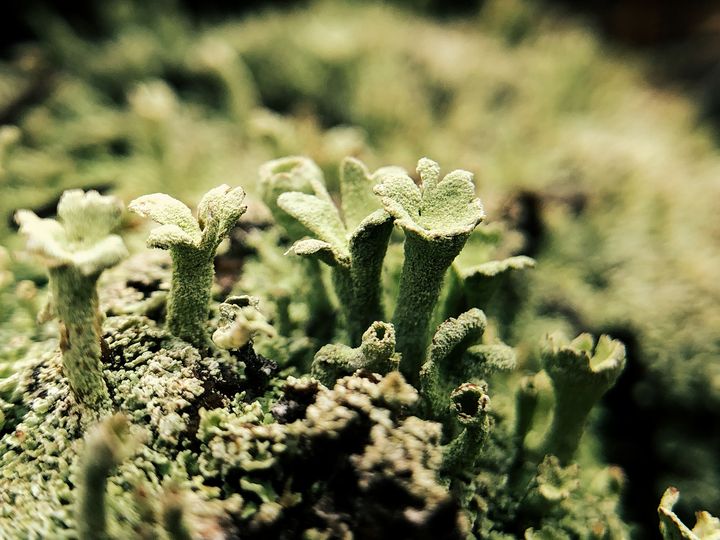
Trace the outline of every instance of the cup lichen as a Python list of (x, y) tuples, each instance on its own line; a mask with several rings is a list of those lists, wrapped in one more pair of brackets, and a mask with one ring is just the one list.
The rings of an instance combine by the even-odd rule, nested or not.
[(101, 330), (103, 315), (99, 309), (96, 283), (102, 271), (115, 265), (128, 254), (121, 237), (110, 233), (120, 222), (123, 206), (120, 200), (91, 191), (71, 190), (64, 193), (57, 207), (58, 220), (40, 218), (33, 212), (26, 210), (18, 211), (15, 217), (21, 232), (27, 239), (27, 249), (41, 259), (47, 268), (49, 277), (50, 299), (44, 314), (58, 316), (60, 328), (60, 347), (63, 353), (63, 372), (78, 400), (95, 410), (108, 405), (108, 393), (102, 372), (101, 361), (103, 345)]
[(424, 157), (418, 163), (417, 168), (421, 181), (420, 187), (406, 174), (387, 172), (381, 175), (380, 182), (374, 189), (386, 210), (405, 233), (404, 253), (405, 257), (399, 286), (397, 303), (392, 319), (396, 328), (398, 351), (403, 355), (402, 372), (412, 383), (417, 383), (424, 350), (429, 338), (429, 326), (433, 310), (438, 299), (446, 271), (463, 248), (470, 234), (485, 216), (480, 199), (475, 197), (475, 188), (472, 173), (458, 169), (449, 173), (441, 180), (439, 164)]
[[(314, 256), (344, 273), (334, 281), (346, 317), (347, 333), (333, 328), (333, 336), (350, 344), (311, 341), (294, 327), (298, 315), (290, 313), (292, 290), (278, 298), (270, 321), (259, 310), (259, 299), (243, 293), (214, 304), (210, 295), (216, 249), (244, 211), (244, 190), (223, 185), (204, 195), (195, 218), (188, 207), (164, 193), (134, 199), (129, 208), (160, 223), (149, 235), (148, 246), (170, 250), (173, 268), (156, 257), (132, 261), (113, 274), (111, 312), (103, 327), (107, 353), (104, 363), (97, 365), (103, 402), (99, 421), (57, 417), (68, 405), (59, 380), (46, 387), (16, 381), (32, 413), (13, 412), (15, 436), (1, 439), (0, 467), (14, 467), (17, 482), (9, 487), (0, 475), (0, 497), (23, 498), (23, 483), (33, 479), (39, 464), (23, 462), (23, 453), (53, 445), (46, 438), (56, 424), (72, 426), (72, 437), (85, 440), (82, 453), (66, 449), (63, 459), (72, 463), (55, 469), (51, 481), (60, 484), (72, 477), (79, 487), (62, 497), (76, 509), (69, 514), (66, 503), (23, 500), (23, 507), (56, 508), (60, 520), (84, 538), (114, 538), (128, 531), (146, 537), (200, 538), (212, 530), (247, 538), (325, 536), (337, 528), (372, 539), (394, 529), (399, 537), (458, 539), (523, 528), (528, 538), (560, 532), (570, 534), (604, 518), (615, 537), (624, 538), (625, 528), (613, 513), (618, 494), (609, 489), (590, 494), (582, 485), (573, 459), (588, 412), (623, 369), (623, 346), (602, 336), (595, 350), (589, 335), (568, 343), (552, 337), (543, 354), (545, 368), (555, 384), (556, 415), (542, 448), (526, 448), (528, 433), (539, 428), (536, 391), (526, 382), (518, 393), (516, 427), (509, 426), (507, 411), (513, 398), (493, 389), (510, 385), (517, 360), (515, 350), (498, 340), (485, 313), (476, 307), (448, 318), (428, 335), (445, 273), (483, 215), (469, 172), (455, 171), (440, 179), (439, 166), (426, 158), (419, 162), (423, 191), (397, 168), (385, 168), (371, 175), (358, 160), (346, 159), (341, 167), (342, 215), (327, 194), (311, 161), (293, 158), (274, 162), (264, 180), (280, 211), (294, 219), (286, 224), (294, 252)], [(383, 321), (381, 277), (393, 221), (406, 230), (394, 324)], [(69, 204), (86, 196), (71, 192), (61, 200), (60, 218), (69, 232), (90, 222), (115, 223), (94, 205)], [(73, 245), (71, 267), (96, 277), (119, 255), (93, 246), (93, 258)], [(582, 415), (560, 417), (570, 402), (563, 392), (569, 380), (582, 391)], [(157, 302), (138, 302), (166, 284), (171, 273), (165, 328)], [(31, 240), (43, 231), (44, 222), (31, 213), (20, 213), (18, 219)], [(28, 246), (67, 265), (55, 245), (43, 240)], [(278, 286), (272, 279), (255, 281), (264, 299)], [(318, 350), (308, 367), (294, 349), (313, 350)], [(353, 326), (369, 321), (355, 348)], [(51, 220), (50, 235), (71, 234)], [(380, 209), (369, 188), (374, 181), (384, 207)], [(55, 408), (42, 404), (41, 391), (57, 401)], [(55, 530), (45, 522), (38, 529), (23, 522), (26, 531)], [(313, 194), (282, 189), (310, 185)], [(402, 327), (406, 351), (395, 349)], [(254, 350), (256, 342), (274, 357), (268, 359)], [(37, 371), (42, 378), (52, 378), (52, 366)], [(98, 245), (117, 247), (119, 239), (99, 241)], [(47, 359), (29, 363), (31, 374)], [(257, 248), (253, 256), (262, 262), (265, 251)], [(301, 239), (309, 230), (316, 239)]]
[(169, 250), (173, 261), (173, 272), (167, 307), (167, 325), (171, 332), (178, 337), (198, 346), (206, 345), (209, 341), (207, 333), (207, 323), (211, 290), (214, 274), (214, 260), (217, 248), (247, 208), (242, 203), (246, 193), (240, 188), (233, 188), (222, 184), (205, 194), (198, 205), (196, 219), (188, 207), (179, 201), (165, 194), (159, 193), (143, 196), (132, 201), (127, 208), (144, 217), (149, 217), (161, 225), (150, 232), (147, 241), (148, 247)]

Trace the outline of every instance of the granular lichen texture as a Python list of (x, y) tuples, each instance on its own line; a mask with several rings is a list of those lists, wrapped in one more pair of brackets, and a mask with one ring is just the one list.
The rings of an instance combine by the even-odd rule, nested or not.
[[(688, 101), (647, 84), (642, 60), (615, 57), (583, 27), (524, 0), (488, 0), (479, 14), (441, 21), (390, 4), (315, 0), (288, 10), (270, 8), (235, 19), (195, 22), (177, 2), (98, 2), (98, 25), (91, 35), (47, 11), (34, 14), (39, 39), (0, 58), (0, 146), (0, 538), (205, 539), (373, 539), (377, 538), (618, 539), (662, 534), (666, 539), (717, 539), (720, 497), (717, 438), (708, 433), (720, 419), (718, 195), (720, 163), (712, 137), (697, 124)], [(614, 451), (635, 436), (630, 452)]]
[[(548, 430), (548, 443), (530, 448), (512, 427), (515, 359), (511, 349), (486, 333), (488, 320), (477, 307), (429, 329), (445, 272), (483, 215), (470, 173), (457, 171), (440, 180), (436, 163), (423, 158), (426, 205), (409, 178), (393, 168), (379, 178), (376, 191), (390, 212), (380, 218), (408, 229), (413, 212), (438, 228), (455, 212), (467, 216), (467, 224), (452, 226), (442, 234), (418, 229), (425, 242), (439, 242), (435, 264), (432, 245), (406, 248), (395, 303), (404, 320), (371, 322), (356, 348), (340, 343), (323, 345), (309, 363), (288, 353), (297, 339), (289, 327), (280, 334), (263, 315), (260, 299), (239, 295), (208, 304), (214, 271), (205, 264), (242, 214), (243, 190), (224, 186), (212, 190), (198, 207), (197, 222), (185, 205), (162, 193), (136, 199), (130, 208), (162, 223), (150, 233), (150, 247), (170, 247), (172, 261), (143, 252), (106, 274), (98, 300), (92, 280), (89, 294), (61, 285), (52, 288), (54, 303), (69, 295), (59, 340), (42, 341), (18, 360), (15, 371), (4, 380), (3, 404), (9, 415), (0, 444), (1, 529), (13, 537), (146, 538), (316, 538), (464, 538), (469, 535), (560, 534), (570, 538), (579, 531), (598, 531), (597, 537), (628, 535), (628, 529), (615, 512), (620, 482), (583, 479), (613, 474), (599, 463), (589, 464), (581, 473), (573, 459), (589, 409), (623, 368), (624, 348), (604, 335), (593, 353), (591, 336), (583, 335), (567, 345), (554, 336), (545, 361), (557, 401), (551, 428), (533, 424), (533, 429)], [(39, 217), (19, 213), (31, 250), (55, 255), (47, 267), (52, 281), (61, 265), (87, 266), (94, 277), (117, 260), (92, 244), (93, 256), (77, 251), (74, 259), (33, 236)], [(91, 308), (99, 313), (75, 331), (103, 354), (93, 359), (98, 373), (77, 386), (64, 326)], [(66, 227), (84, 221), (106, 201), (91, 192), (87, 203), (70, 207), (66, 200), (85, 196), (72, 191), (61, 199), (58, 213)], [(291, 211), (309, 225), (334, 209), (311, 198), (296, 198)], [(411, 279), (423, 302), (418, 325), (409, 324), (403, 280)], [(419, 272), (418, 257), (438, 267), (431, 279), (401, 277), (408, 272)], [(561, 396), (572, 395), (578, 379), (584, 381), (580, 408)], [(351, 317), (336, 329), (337, 338), (351, 341)], [(176, 295), (192, 289), (196, 304), (185, 309)], [(359, 282), (343, 293), (357, 307), (352, 295), (365, 296)], [(557, 424), (573, 426), (570, 434), (559, 438)], [(274, 352), (271, 358), (255, 351), (255, 341), (260, 349)], [(197, 249), (208, 244), (199, 265)], [(184, 270), (193, 265), (210, 276)], [(280, 193), (278, 208), (288, 206)]]

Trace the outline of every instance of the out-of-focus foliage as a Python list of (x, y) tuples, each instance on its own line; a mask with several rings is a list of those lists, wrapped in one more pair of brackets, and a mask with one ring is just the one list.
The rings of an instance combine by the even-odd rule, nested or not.
[[(165, 191), (190, 202), (219, 181), (242, 185), (257, 199), (256, 168), (265, 160), (285, 154), (308, 154), (322, 167), (331, 191), (338, 187), (338, 162), (347, 154), (361, 156), (373, 169), (392, 162), (411, 170), (418, 155), (439, 156), (476, 173), (490, 222), (503, 218), (514, 232), (492, 247), (496, 259), (528, 254), (539, 262), (519, 286), (511, 273), (501, 295), (496, 332), (512, 343), (534, 343), (547, 330), (614, 332), (633, 344), (630, 357), (634, 406), (659, 424), (643, 447), (657, 464), (656, 495), (670, 482), (683, 490), (686, 508), (720, 508), (718, 438), (688, 425), (687, 416), (702, 414), (709, 426), (716, 423), (720, 394), (720, 300), (717, 204), (720, 193), (720, 162), (710, 136), (695, 125), (691, 104), (645, 83), (639, 62), (607, 49), (580, 26), (556, 20), (523, 1), (489, 1), (477, 18), (437, 23), (383, 5), (317, 1), (307, 10), (262, 13), (239, 20), (195, 27), (177, 10), (131, 2), (103, 2), (104, 25), (115, 32), (101, 41), (86, 41), (56, 17), (38, 21), (46, 40), (19, 48), (16, 57), (0, 66), (0, 113), (15, 126), (0, 130), (0, 236), (4, 245), (17, 246), (8, 221), (16, 208), (33, 208), (39, 215), (50, 214), (63, 188), (79, 187), (109, 190), (127, 200), (148, 192)], [(4, 369), (31, 345), (18, 336), (22, 327), (32, 332), (33, 301), (29, 283), (43, 284), (42, 276), (17, 254), (4, 266), (23, 287), (8, 280), (0, 291), (3, 343)], [(296, 262), (280, 259), (252, 277), (250, 259), (240, 284), (288, 301), (287, 312), (275, 301), (270, 309), (305, 321), (307, 302), (289, 300), (287, 281), (272, 279)], [(285, 343), (285, 351), (308, 360), (308, 350), (296, 340)], [(539, 356), (525, 345), (520, 348), (520, 363), (532, 367)], [(240, 231), (246, 250), (274, 250)], [(266, 219), (250, 205), (246, 219)], [(140, 246), (139, 236), (129, 236), (129, 245)]]

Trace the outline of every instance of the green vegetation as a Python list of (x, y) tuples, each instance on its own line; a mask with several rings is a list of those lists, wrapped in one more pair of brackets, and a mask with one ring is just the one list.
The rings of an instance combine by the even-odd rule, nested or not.
[(246, 193), (241, 189), (223, 185), (209, 191), (198, 204), (197, 219), (193, 218), (190, 209), (182, 203), (165, 194), (146, 195), (131, 202), (128, 209), (145, 217), (150, 217), (161, 225), (150, 233), (147, 242), (148, 247), (171, 250), (173, 262), (173, 275), (168, 299), (167, 314), (168, 327), (173, 334), (198, 346), (205, 344), (208, 340), (206, 329), (211, 288), (214, 274), (214, 261), (216, 249), (247, 208), (241, 205)]
[[(717, 441), (686, 420), (700, 415), (704, 426), (716, 424), (720, 400), (717, 219), (719, 161), (713, 139), (698, 125), (686, 100), (647, 85), (640, 60), (621, 58), (573, 22), (559, 21), (525, 1), (488, 1), (478, 16), (438, 22), (382, 4), (318, 1), (292, 11), (269, 11), (217, 24), (193, 24), (179, 8), (109, 1), (99, 6), (99, 35), (89, 40), (57, 17), (38, 14), (42, 42), (21, 46), (0, 70), (0, 153), (0, 528), (13, 538), (103, 535), (114, 538), (243, 536), (374, 537), (389, 531), (396, 537), (625, 538), (639, 518), (647, 533), (656, 526), (654, 505), (669, 484), (684, 493), (675, 507), (681, 517), (700, 507), (720, 512)], [(665, 537), (712, 538), (709, 514), (689, 533), (665, 498), (659, 514)], [(145, 251), (143, 221), (128, 212), (121, 220), (118, 198), (159, 223), (147, 242), (170, 253)], [(433, 161), (416, 159), (424, 154), (467, 169), (442, 176)], [(117, 446), (100, 464), (88, 458), (103, 440)], [(628, 434), (637, 436), (637, 448), (618, 454), (612, 448)], [(129, 432), (113, 436), (110, 413), (124, 417)], [(84, 200), (106, 201), (107, 213), (80, 210)], [(627, 366), (608, 397), (611, 411), (596, 406)], [(79, 518), (86, 506), (104, 525)], [(134, 256), (115, 266), (126, 253), (114, 226)], [(208, 192), (194, 217), (187, 207)], [(621, 459), (629, 477), (605, 462)], [(17, 217), (27, 241), (13, 231), (13, 215)], [(406, 511), (389, 513), (390, 502)]]
[(49, 318), (57, 314), (59, 321), (60, 341), (59, 345), (63, 358), (63, 372), (78, 400), (95, 409), (108, 405), (108, 393), (102, 373), (102, 314), (99, 309), (96, 282), (104, 270), (115, 265), (128, 254), (120, 236), (109, 234), (119, 223), (123, 206), (117, 199), (102, 196), (95, 192), (83, 193), (80, 189), (65, 192), (59, 202), (57, 212), (59, 221), (38, 218), (33, 212), (24, 210), (15, 214), (21, 231), (27, 238), (28, 250), (37, 255), (48, 268), (50, 297), (41, 317)]

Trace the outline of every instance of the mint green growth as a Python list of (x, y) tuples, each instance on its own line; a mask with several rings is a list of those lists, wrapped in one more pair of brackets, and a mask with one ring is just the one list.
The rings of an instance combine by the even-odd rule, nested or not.
[(462, 314), (456, 318), (451, 318), (442, 323), (437, 329), (429, 346), (420, 373), (420, 388), (424, 403), (431, 417), (448, 425), (452, 407), (449, 396), (455, 383), (447, 380), (450, 368), (463, 362), (463, 357), (470, 345), (481, 338), (487, 325), (487, 319), (481, 310), (474, 308)]
[[(318, 170), (302, 158), (297, 158), (297, 168), (280, 173), (271, 180), (272, 194), (280, 192), (275, 201), (276, 206), (298, 222), (289, 226), (291, 231), (300, 232), (304, 228), (312, 238), (295, 241), (290, 250), (294, 254), (324, 262), (332, 268), (333, 284), (343, 312), (351, 345), (360, 344), (364, 331), (375, 321), (383, 320), (381, 277), (382, 266), (392, 229), (392, 218), (378, 203), (372, 192), (372, 187), (383, 174), (400, 173), (398, 168), (381, 169), (371, 174), (359, 160), (349, 157), (340, 164), (340, 184), (341, 204), (339, 209), (329, 195), (321, 179), (314, 175), (309, 178), (313, 193), (302, 191), (288, 191), (287, 187), (301, 186), (302, 172)], [(292, 161), (279, 161), (275, 164), (292, 164)]]
[(374, 373), (385, 374), (397, 370), (400, 363), (400, 355), (395, 352), (395, 334), (393, 326), (387, 323), (377, 321), (372, 324), (362, 336), (361, 345), (355, 349), (342, 344), (332, 344), (322, 347), (315, 355), (311, 369), (312, 376), (327, 386), (331, 386), (341, 377), (353, 374), (360, 369), (364, 369)]
[(471, 477), (476, 471), (476, 466), (482, 447), (490, 433), (491, 424), (490, 415), (490, 400), (487, 394), (488, 388), (486, 382), (474, 383), (467, 382), (461, 385), (452, 392), (450, 396), (454, 412), (459, 423), (465, 429), (444, 448), (442, 469), (445, 474), (453, 476), (464, 475)]
[(245, 195), (241, 187), (232, 188), (227, 185), (222, 185), (209, 191), (201, 200), (197, 209), (197, 220), (193, 216), (191, 210), (181, 202), (165, 194), (159, 193), (139, 197), (130, 203), (129, 209), (145, 217), (149, 217), (161, 225), (152, 230), (147, 240), (148, 247), (170, 250), (173, 266), (170, 291), (167, 308), (167, 326), (172, 334), (196, 346), (205, 346), (210, 343), (206, 329), (214, 271), (214, 259), (217, 248), (246, 210), (246, 206), (242, 205)]
[(243, 295), (229, 297), (218, 306), (219, 316), (218, 326), (212, 336), (213, 343), (218, 347), (229, 350), (242, 348), (252, 341), (253, 337), (258, 334), (264, 334), (273, 338), (276, 334), (275, 329), (269, 324), (258, 308), (259, 299), (251, 296)]
[(375, 192), (381, 199), (383, 206), (405, 233), (404, 260), (395, 312), (393, 318), (397, 336), (397, 348), (402, 355), (401, 372), (413, 384), (417, 384), (424, 351), (428, 341), (431, 318), (440, 293), (446, 271), (463, 248), (471, 233), (485, 216), (481, 202), (476, 196), (472, 173), (462, 170), (452, 171), (441, 179), (439, 164), (429, 159), (423, 158), (418, 161), (417, 170), (422, 182), (420, 187), (407, 175), (396, 171), (380, 174), (380, 184), (375, 187)]
[(557, 456), (562, 465), (567, 465), (573, 457), (578, 447), (588, 415), (605, 392), (613, 386), (624, 368), (626, 357), (624, 344), (605, 335), (600, 337), (595, 347), (594, 338), (588, 334), (582, 334), (570, 341), (560, 333), (555, 333), (547, 337), (543, 346), (542, 357), (544, 368), (552, 381), (555, 397), (554, 413), (551, 428), (546, 437), (544, 453)]
[[(262, 201), (266, 204), (279, 227), (293, 242), (314, 234), (276, 203), (280, 195), (286, 192), (298, 192), (316, 196), (320, 199), (330, 201), (330, 196), (325, 185), (322, 170), (309, 158), (298, 156), (289, 156), (267, 162), (259, 168), (259, 175)], [(334, 314), (334, 308), (330, 299), (324, 279), (320, 261), (314, 258), (304, 258), (304, 271), (308, 284), (308, 288), (314, 292), (306, 297), (309, 309), (312, 314), (308, 323), (309, 328), (320, 326), (327, 327)], [(328, 335), (332, 334), (333, 326), (329, 326)]]
[(107, 520), (106, 495), (108, 479), (114, 468), (126, 458), (133, 444), (129, 439), (129, 423), (126, 417), (119, 413), (104, 420), (90, 431), (85, 438), (85, 448), (82, 456), (80, 476), (80, 496), (78, 497), (77, 518), (78, 535), (81, 540), (107, 540), (111, 538), (107, 530)]
[(93, 409), (98, 410), (108, 404), (108, 393), (101, 366), (102, 346), (101, 326), (103, 317), (98, 306), (97, 281), (102, 271), (115, 265), (128, 254), (121, 238), (111, 232), (119, 223), (123, 209), (122, 202), (112, 197), (102, 196), (95, 191), (69, 190), (62, 195), (57, 208), (58, 220), (40, 218), (29, 210), (18, 211), (16, 217), (21, 233), (26, 236), (28, 250), (40, 257), (48, 268), (50, 299), (46, 312), (47, 316), (56, 315), (59, 320), (63, 372), (78, 400)]

